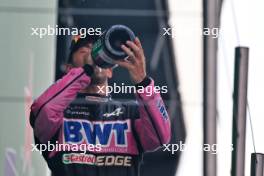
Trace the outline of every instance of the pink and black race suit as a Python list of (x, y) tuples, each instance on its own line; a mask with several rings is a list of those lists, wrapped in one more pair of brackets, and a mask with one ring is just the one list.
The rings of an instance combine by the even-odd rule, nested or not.
[[(42, 153), (52, 172), (53, 176), (135, 176), (139, 175), (139, 168), (142, 154), (147, 151), (152, 151), (169, 142), (171, 134), (170, 130), (170, 120), (161, 97), (158, 93), (153, 92), (151, 96), (143, 92), (135, 94), (137, 101), (125, 102), (127, 103), (115, 101), (108, 97), (99, 96), (98, 94), (79, 93), (79, 91), (89, 86), (91, 80), (90, 76), (93, 72), (92, 68), (86, 65), (84, 68), (74, 68), (66, 75), (51, 86), (39, 97), (34, 102), (31, 108), (30, 122), (34, 132), (35, 140), (36, 144), (53, 144), (57, 146), (54, 150), (47, 150)], [(154, 86), (154, 81), (149, 78), (149, 86)], [(86, 146), (85, 151), (82, 149)]]

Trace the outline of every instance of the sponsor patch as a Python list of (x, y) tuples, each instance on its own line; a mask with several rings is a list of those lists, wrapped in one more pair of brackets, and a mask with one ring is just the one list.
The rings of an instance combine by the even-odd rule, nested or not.
[(75, 143), (82, 144), (80, 143), (92, 144), (96, 145), (97, 144), (101, 144), (102, 147), (109, 147), (112, 140), (114, 140), (116, 148), (117, 147), (127, 147), (127, 135), (129, 131), (130, 133), (130, 120), (108, 121), (99, 121), (77, 120), (72, 120), (74, 119), (68, 120), (64, 119), (64, 142), (67, 143)]
[(127, 156), (115, 155), (117, 156), (111, 155), (107, 156), (103, 155), (104, 156), (98, 156), (91, 154), (83, 154), (75, 153), (72, 153), (68, 154), (64, 154), (62, 158), (62, 162), (65, 164), (71, 164), (75, 163), (80, 164), (94, 165), (99, 166), (123, 166), (130, 167), (132, 162), (132, 158), (131, 156)]

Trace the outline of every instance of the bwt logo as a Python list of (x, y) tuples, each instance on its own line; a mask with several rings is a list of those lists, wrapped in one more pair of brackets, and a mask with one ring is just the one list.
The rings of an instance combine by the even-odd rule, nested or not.
[(130, 122), (129, 120), (123, 121), (106, 121), (102, 122), (102, 121), (91, 122), (87, 120), (64, 120), (64, 141), (67, 143), (83, 143), (84, 141), (89, 144), (100, 144), (107, 147), (109, 146), (112, 139), (114, 138), (115, 144), (117, 146), (122, 147), (126, 147), (127, 145), (127, 134), (130, 130)]

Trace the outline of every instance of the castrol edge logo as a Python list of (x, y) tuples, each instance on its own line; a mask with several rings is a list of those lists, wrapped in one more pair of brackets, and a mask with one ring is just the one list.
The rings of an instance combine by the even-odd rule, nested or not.
[(64, 154), (62, 158), (62, 162), (65, 164), (71, 164), (75, 163), (80, 164), (94, 165), (99, 166), (121, 166), (130, 167), (132, 163), (132, 157), (130, 156), (113, 155), (105, 156), (106, 155), (100, 156), (96, 156), (92, 154), (85, 154), (75, 153), (71, 153), (69, 154)]

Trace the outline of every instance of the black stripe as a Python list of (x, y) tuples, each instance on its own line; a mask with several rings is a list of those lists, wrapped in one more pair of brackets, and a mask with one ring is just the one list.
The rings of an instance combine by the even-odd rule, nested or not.
[(44, 106), (57, 96), (63, 91), (67, 88), (75, 81), (84, 74), (85, 74), (85, 71), (82, 72), (82, 73), (75, 78), (69, 83), (61, 90), (54, 95), (48, 100), (40, 107), (38, 112), (37, 113), (35, 117), (32, 121), (33, 129), (34, 127), (34, 125), (37, 118), (40, 112)]

